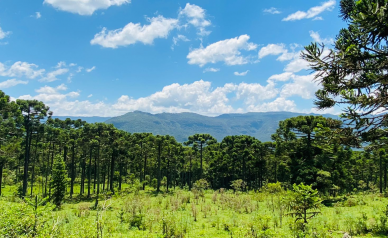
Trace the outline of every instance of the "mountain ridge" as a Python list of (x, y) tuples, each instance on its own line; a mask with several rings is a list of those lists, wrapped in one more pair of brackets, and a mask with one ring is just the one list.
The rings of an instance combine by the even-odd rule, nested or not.
[[(271, 135), (276, 131), (279, 122), (288, 118), (303, 115), (321, 115), (319, 114), (310, 114), (290, 112), (256, 112), (223, 114), (215, 117), (211, 117), (189, 112), (175, 113), (163, 113), (155, 114), (139, 111), (133, 111), (125, 114), (121, 116), (113, 117), (104, 122), (112, 124), (117, 128), (133, 133), (149, 132), (155, 134), (164, 135), (168, 134), (173, 136), (180, 142), (186, 141), (188, 136), (198, 133), (205, 133), (210, 134), (220, 141), (226, 136), (231, 135), (248, 135), (253, 136), (264, 142), (271, 140)], [(338, 116), (330, 114), (324, 114), (325, 117), (338, 118)]]

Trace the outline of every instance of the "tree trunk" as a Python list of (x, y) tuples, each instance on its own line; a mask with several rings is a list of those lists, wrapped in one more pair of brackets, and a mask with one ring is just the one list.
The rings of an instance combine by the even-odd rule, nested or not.
[(120, 159), (119, 168), (119, 185), (118, 190), (121, 191), (122, 187), (122, 166), (123, 168), (122, 158)]
[(34, 158), (32, 170), (31, 181), (31, 188), (30, 195), (32, 198), (33, 192), (34, 179), (35, 173), (35, 164), (36, 164), (38, 160), (37, 159), (37, 146), (39, 138), (38, 133), (37, 136), (35, 146)]
[(143, 181), (143, 190), (145, 190), (146, 180), (146, 172), (147, 158), (147, 154), (145, 154), (144, 161), (144, 166)]
[(90, 198), (91, 182), (91, 177), (92, 161), (92, 147), (90, 147), (90, 156), (89, 160), (88, 173), (88, 193), (87, 197)]
[(113, 194), (115, 193), (114, 188), (114, 178), (115, 162), (115, 155), (113, 150), (112, 155), (111, 165), (110, 168), (111, 166), (110, 170), (111, 168), (110, 175), (110, 189)]
[(96, 170), (97, 178), (97, 194), (96, 199), (95, 206), (97, 209), (98, 203), (98, 199), (100, 191), (100, 178), (99, 174), (100, 162), (99, 156), (100, 158), (100, 142), (99, 140), (97, 155), (97, 161), (98, 159), (97, 166), (97, 172)]
[(383, 181), (382, 174), (382, 168), (383, 170), (382, 165), (382, 157), (384, 156), (380, 155), (380, 162), (379, 160), (380, 164), (379, 172), (380, 178), (380, 192), (382, 195), (383, 189), (383, 183), (382, 179)]
[(23, 178), (23, 183), (22, 196), (24, 197), (26, 195), (28, 183), (28, 176), (29, 158), (29, 152), (30, 136), (31, 132), (30, 131), (30, 118), (29, 111), (27, 117), (26, 129), (25, 148), (25, 155), (24, 166), (23, 173), (24, 171)]
[(200, 178), (202, 178), (203, 172), (203, 144), (201, 141), (200, 148)]
[(158, 169), (157, 184), (157, 192), (160, 192), (161, 176), (161, 142), (159, 142), (158, 147)]
[(75, 144), (73, 141), (72, 150), (71, 169), (71, 176), (70, 193), (70, 197), (71, 199), (74, 192), (74, 188), (75, 174)]
[(2, 194), (2, 186), (3, 172), (4, 163), (0, 163), (0, 197)]

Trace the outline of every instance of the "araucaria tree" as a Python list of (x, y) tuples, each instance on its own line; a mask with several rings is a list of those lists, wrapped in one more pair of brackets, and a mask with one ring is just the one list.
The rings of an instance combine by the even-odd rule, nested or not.
[(315, 103), (319, 109), (323, 109), (330, 108), (336, 105), (346, 105), (343, 115), (349, 122), (354, 123), (359, 132), (370, 135), (377, 136), (373, 129), (383, 126), (387, 126), (388, 120), (387, 108), (388, 106), (388, 50), (387, 46), (388, 34), (388, 1), (384, 0), (343, 0), (340, 2), (341, 8), (341, 15), (344, 20), (349, 23), (348, 28), (341, 30), (338, 36), (333, 50), (326, 50), (323, 45), (318, 45), (314, 43), (306, 47), (302, 57), (310, 63), (311, 67), (316, 73), (316, 79), (324, 87), (316, 92), (317, 100)]
[(51, 197), (54, 204), (58, 207), (60, 207), (64, 199), (66, 194), (67, 176), (67, 171), (65, 167), (65, 164), (61, 156), (56, 156), (53, 168), (52, 175), (52, 179), (50, 184), (52, 191), (52, 193)]
[(293, 187), (294, 191), (291, 194), (290, 199), (288, 203), (288, 207), (290, 211), (289, 215), (296, 217), (295, 222), (302, 221), (303, 224), (307, 224), (309, 219), (313, 218), (315, 216), (320, 213), (319, 209), (321, 202), (319, 198), (318, 191), (311, 188), (311, 186), (302, 184), (298, 185), (294, 184)]
[(203, 173), (203, 151), (205, 146), (210, 145), (217, 142), (217, 141), (215, 138), (208, 134), (194, 134), (196, 135), (189, 136), (187, 142), (185, 142), (185, 145), (193, 145), (193, 147), (197, 147), (199, 149), (200, 153), (200, 177), (202, 177)]

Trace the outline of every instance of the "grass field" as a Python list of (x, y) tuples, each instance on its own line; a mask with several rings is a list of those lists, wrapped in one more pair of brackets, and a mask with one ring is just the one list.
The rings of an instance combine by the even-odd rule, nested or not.
[(94, 208), (95, 200), (77, 196), (66, 201), (58, 211), (51, 205), (40, 206), (35, 213), (33, 206), (12, 195), (13, 187), (6, 187), (0, 201), (0, 237), (138, 237), (257, 237), (342, 237), (346, 231), (354, 237), (386, 237), (387, 216), (386, 211), (388, 199), (376, 194), (366, 194), (348, 195), (346, 200), (336, 203), (329, 207), (322, 205), (320, 214), (310, 220), (308, 224), (304, 235), (298, 234), (296, 227), (295, 218), (288, 215), (284, 200), (288, 195), (284, 193), (271, 194), (266, 192), (258, 192), (236, 193), (232, 191), (217, 191), (207, 190), (201, 194), (179, 189), (174, 190), (168, 193), (155, 194), (154, 189), (148, 188), (144, 191), (134, 190), (127, 188), (122, 192), (114, 195), (101, 195), (98, 208)]

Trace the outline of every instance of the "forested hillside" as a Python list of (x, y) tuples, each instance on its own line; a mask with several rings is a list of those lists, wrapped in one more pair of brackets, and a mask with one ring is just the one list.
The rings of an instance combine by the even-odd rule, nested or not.
[[(225, 137), (229, 135), (245, 135), (252, 136), (263, 142), (271, 140), (271, 136), (276, 130), (280, 121), (301, 115), (308, 115), (303, 113), (283, 112), (254, 112), (242, 114), (237, 113), (233, 114), (224, 114), (219, 116), (213, 117), (204, 116), (193, 113), (170, 113), (152, 114), (138, 111), (134, 111), (121, 116), (112, 118), (105, 122), (109, 124), (113, 124), (116, 128), (132, 133), (145, 132), (153, 133), (155, 135), (170, 135), (175, 137), (178, 142), (185, 142), (189, 135), (206, 133), (211, 135), (220, 141)], [(325, 117), (338, 118), (336, 115), (324, 115)]]

